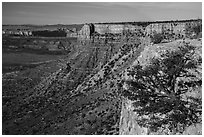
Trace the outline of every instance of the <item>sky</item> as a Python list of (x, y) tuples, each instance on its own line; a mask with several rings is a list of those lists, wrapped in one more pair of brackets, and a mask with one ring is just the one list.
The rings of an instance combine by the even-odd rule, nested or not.
[(90, 23), (109, 22), (113, 22), (150, 21), (173, 20), (191, 19), (195, 19), (202, 18), (202, 2), (141, 2), (75, 2), (77, 3), (71, 2), (36, 2), (2, 2), (2, 24), (36, 24), (40, 25), (45, 24), (75, 24)]

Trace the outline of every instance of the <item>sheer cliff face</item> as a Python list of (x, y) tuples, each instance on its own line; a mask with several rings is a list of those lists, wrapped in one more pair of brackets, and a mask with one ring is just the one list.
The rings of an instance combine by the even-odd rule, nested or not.
[(90, 39), (91, 31), (90, 30), (90, 26), (87, 24), (85, 24), (78, 33), (78, 40), (83, 41), (88, 40), (86, 39)]
[(154, 23), (156, 24), (151, 24), (146, 27), (146, 30), (147, 34), (151, 35), (152, 33), (153, 35), (153, 32), (161, 33), (165, 32), (178, 34), (185, 35), (186, 23)]
[(186, 28), (188, 27), (192, 27), (193, 26), (197, 23), (199, 22), (197, 21), (190, 21), (188, 22), (181, 22), (177, 23), (179, 22), (165, 23), (157, 23), (151, 24), (147, 26), (145, 31), (146, 31), (147, 34), (151, 35), (155, 32), (160, 33), (167, 33), (177, 35), (182, 35), (180, 36), (185, 37), (186, 32)]
[[(199, 24), (201, 24), (201, 21), (199, 20), (196, 20), (192, 21), (178, 22), (174, 21), (176, 22), (160, 23), (153, 23), (149, 25), (145, 28), (145, 31), (147, 35), (152, 35), (154, 32), (159, 33), (166, 34), (170, 34), (174, 35), (175, 38), (185, 38), (187, 33), (188, 33), (188, 28), (191, 28)], [(191, 31), (190, 33), (192, 33)]]
[(113, 34), (121, 34), (125, 31), (134, 32), (138, 29), (143, 28), (140, 26), (128, 24), (126, 25), (120, 24), (122, 25), (106, 24), (86, 24), (86, 26), (85, 24), (79, 32), (78, 35), (78, 40), (82, 41), (86, 40), (90, 40), (93, 33), (95, 32), (99, 34), (104, 34), (108, 33)]
[(190, 20), (188, 21), (173, 21), (157, 23), (157, 22), (150, 23), (149, 25), (145, 26), (136, 25), (126, 24), (90, 24), (92, 25), (88, 24), (84, 25), (80, 31), (79, 30), (78, 39), (81, 40), (90, 40), (91, 36), (93, 32), (96, 32), (100, 34), (110, 33), (113, 34), (121, 34), (125, 31), (133, 32), (134, 33), (138, 30), (140, 29), (144, 34), (149, 36), (156, 32), (157, 33), (168, 34), (173, 35), (176, 37), (182, 38), (186, 37), (187, 29), (188, 28), (194, 26), (198, 24), (201, 24), (201, 20)]
[(126, 25), (120, 24), (122, 25), (106, 24), (94, 24), (95, 30), (95, 32), (98, 32), (100, 34), (110, 33), (115, 34), (121, 34), (125, 31), (127, 30), (131, 32), (133, 32), (140, 26), (128, 24)]
[(108, 25), (103, 24), (105, 25), (101, 24), (97, 24), (93, 26), (95, 26), (95, 31), (101, 34), (110, 33), (122, 33), (124, 26), (125, 25), (110, 25), (106, 24)]

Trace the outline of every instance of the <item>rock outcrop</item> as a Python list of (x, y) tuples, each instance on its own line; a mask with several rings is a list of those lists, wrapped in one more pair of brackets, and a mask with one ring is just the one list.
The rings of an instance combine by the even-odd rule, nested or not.
[(134, 108), (133, 103), (132, 101), (127, 99), (123, 99), (122, 103), (121, 114), (120, 120), (119, 133), (121, 135), (147, 135), (148, 133), (148, 129), (144, 127), (139, 126), (139, 124), (138, 124), (136, 119), (137, 115), (135, 111), (134, 113)]

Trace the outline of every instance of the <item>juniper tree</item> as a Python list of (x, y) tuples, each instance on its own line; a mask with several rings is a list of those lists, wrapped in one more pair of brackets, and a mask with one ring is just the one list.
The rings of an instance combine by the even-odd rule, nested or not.
[(201, 121), (202, 106), (201, 105), (201, 86), (202, 84), (201, 71), (198, 71), (198, 66), (201, 66), (202, 60), (200, 56), (196, 58), (195, 51), (195, 47), (190, 45), (186, 43), (184, 46), (180, 46), (178, 50), (166, 53), (161, 56), (161, 58), (153, 58), (150, 64), (146, 66), (137, 65), (133, 70), (129, 72), (129, 75), (133, 76), (135, 80), (125, 81), (129, 86), (128, 90), (124, 91), (124, 96), (134, 101), (135, 112), (136, 111), (138, 115), (137, 120), (140, 125), (144, 127), (148, 127), (152, 131), (158, 131), (158, 129), (168, 129), (168, 131), (174, 133), (178, 132), (182, 133), (185, 129), (187, 127), (193, 124)]

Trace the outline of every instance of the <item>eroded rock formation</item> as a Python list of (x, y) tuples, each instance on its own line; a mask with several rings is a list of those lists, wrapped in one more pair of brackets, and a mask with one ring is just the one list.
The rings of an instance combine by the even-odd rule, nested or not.
[[(67, 60), (71, 62), (71, 69), (68, 70), (64, 67), (44, 79), (32, 89), (26, 97), (22, 97), (22, 102), (14, 111), (4, 124), (3, 133), (6, 134), (90, 134), (98, 135), (103, 134), (119, 134), (123, 135), (136, 134), (140, 135), (155, 134), (159, 133), (153, 133), (147, 128), (141, 127), (137, 122), (137, 112), (134, 111), (133, 101), (123, 97), (122, 95), (125, 88), (127, 88), (123, 81), (132, 78), (127, 76), (127, 73), (131, 68), (139, 63), (143, 65), (147, 64), (151, 57), (158, 57), (163, 50), (163, 49), (169, 48), (173, 50), (177, 48), (170, 43), (164, 46), (156, 46), (156, 50), (151, 44), (151, 38), (147, 35), (153, 33), (153, 31), (162, 32), (165, 25), (172, 31), (171, 24), (147, 23), (145, 25), (119, 24), (85, 24), (79, 32), (78, 35), (78, 43), (73, 47), (75, 51)], [(179, 22), (178, 28), (174, 27), (173, 31), (182, 30), (184, 26)], [(15, 117), (10, 117), (16, 113)], [(196, 128), (190, 128), (195, 131)], [(202, 125), (197, 125), (195, 126), (199, 127)], [(198, 134), (199, 130), (198, 131), (194, 134)]]
[(185, 38), (187, 33), (191, 33), (193, 32), (188, 32), (188, 28), (191, 28), (196, 25), (201, 24), (202, 21), (198, 19), (198, 20), (171, 21), (150, 22), (139, 23), (135, 25), (129, 24), (105, 24), (85, 24), (79, 32), (78, 35), (78, 39), (83, 41), (84, 40), (90, 40), (92, 35), (94, 32), (100, 34), (109, 34), (107, 33), (114, 34), (122, 34), (127, 31), (130, 32), (137, 33), (138, 30), (144, 33), (144, 35), (152, 36), (154, 33), (160, 33), (164, 35), (172, 35), (176, 38)]

